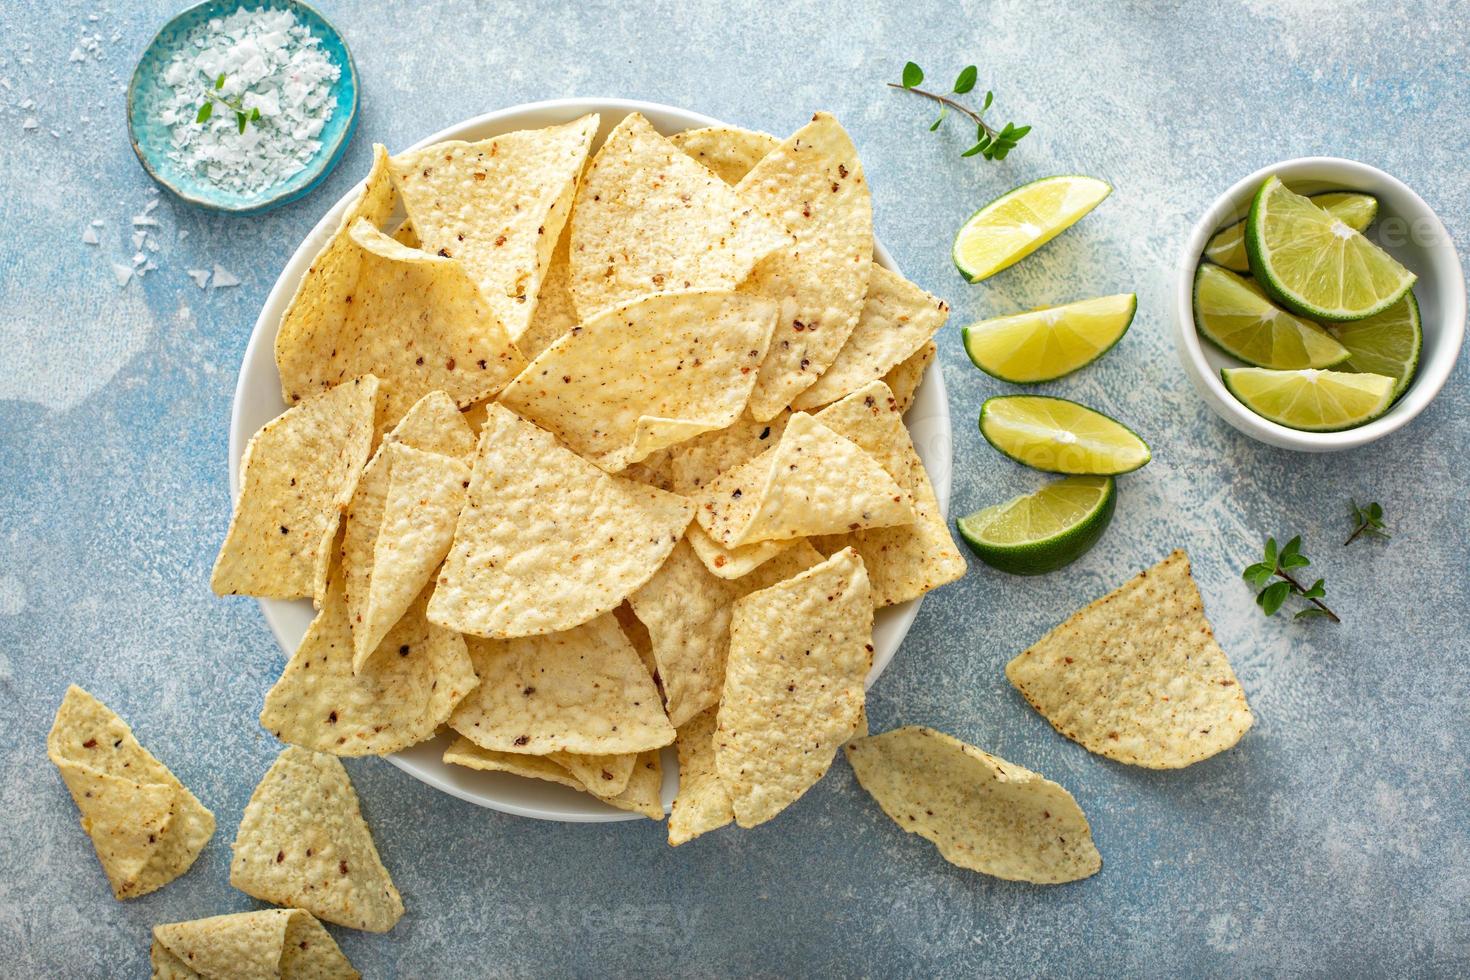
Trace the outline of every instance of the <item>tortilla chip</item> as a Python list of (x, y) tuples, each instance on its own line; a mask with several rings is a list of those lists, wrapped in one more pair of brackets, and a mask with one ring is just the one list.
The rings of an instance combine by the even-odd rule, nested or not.
[(403, 915), (403, 902), (377, 852), (347, 772), (337, 758), (290, 745), (279, 756), (250, 797), (232, 848), (230, 884), (250, 896), (278, 905), (306, 909), (319, 919), (370, 932), (387, 932)]
[(682, 535), (692, 516), (692, 503), (682, 497), (609, 475), (555, 442), (554, 437), (498, 405), (490, 405), (481, 435), (466, 503), (429, 608), (429, 620), (457, 631), (495, 639), (565, 631), (612, 610), (654, 573)]
[(429, 623), (424, 617), (430, 586), (425, 589), (386, 633), (364, 670), (354, 672), (353, 636), (342, 589), (342, 574), (333, 575), (325, 602), (278, 681), (267, 694), (259, 723), (281, 741), (340, 756), (387, 755), (431, 738), (461, 700), (477, 685), (477, 679), (461, 636)]
[(260, 978), (279, 978), (283, 980), (356, 980), (359, 976), (332, 937), (310, 913), (300, 909), (270, 909), (154, 926), (151, 957), (155, 980), (256, 980)]
[(556, 434), (568, 447), (614, 473), (658, 450), (730, 425), (739, 417), (749, 397), (778, 311), (771, 301), (724, 292), (663, 293), (644, 297), (594, 315), (544, 351), (500, 396), (498, 402)]
[(915, 519), (910, 495), (871, 455), (808, 414), (793, 414), (776, 447), (710, 481), (696, 501), (696, 516), (701, 527), (719, 544), (734, 548), (761, 541), (838, 533), (857, 529), (910, 523)]
[(750, 403), (750, 415), (759, 420), (770, 419), (829, 368), (855, 328), (868, 290), (873, 244), (871, 198), (856, 149), (842, 126), (828, 113), (817, 113), (810, 122), (762, 159), (735, 189), (742, 197), (782, 223), (795, 235), (795, 244), (763, 260), (740, 290), (770, 297), (782, 303), (782, 312)]
[(674, 736), (651, 677), (611, 613), (560, 633), (507, 640), (469, 639), (469, 651), (481, 684), (451, 715), (449, 725), (485, 749), (541, 755), (557, 752), (610, 755), (654, 749), (670, 743)]
[(897, 401), (881, 381), (875, 381), (822, 410), (814, 417), (868, 452), (912, 495), (915, 518), (909, 525), (866, 529), (816, 540), (818, 549), (828, 553), (850, 546), (860, 553), (868, 570), (877, 607), (904, 602), (964, 576), (967, 566), (950, 533), (929, 478), (905, 428)]
[(653, 452), (643, 460), (630, 464), (618, 474), (624, 478), (665, 490), (672, 490), (671, 449), (660, 449)]
[(1044, 777), (934, 730), (916, 725), (849, 742), (845, 751), (860, 784), (900, 828), (931, 841), (949, 863), (1006, 880), (1053, 884), (1085, 879), (1100, 870), (1102, 863), (1085, 816), (1069, 791)]
[(761, 541), (731, 549), (713, 540), (697, 523), (692, 523), (686, 531), (686, 536), (698, 557), (712, 574), (723, 579), (735, 580), (743, 577), (795, 544), (798, 539)]
[(405, 218), (391, 234), (393, 239), (406, 247), (414, 249), (422, 249), (422, 242), (413, 227), (411, 219)]
[(539, 291), (536, 307), (527, 328), (516, 341), (517, 347), (527, 359), (533, 359), (553, 343), (577, 325), (579, 321), (570, 288), (570, 267), (569, 263), (570, 221), (559, 236)]
[(618, 809), (640, 814), (656, 821), (663, 819), (662, 787), (663, 779), (660, 751), (650, 750), (639, 754), (626, 789), (616, 796), (607, 798), (602, 801)]
[(555, 245), (567, 217), (600, 117), (591, 113), (564, 125), (509, 133), (475, 143), (449, 141), (393, 157), (388, 165), (412, 223), (428, 252), (458, 259), (514, 342), (526, 331), (535, 311), (536, 300)]
[(210, 585), (216, 594), (291, 599), (310, 596), (320, 605), (342, 512), (351, 500), (373, 443), (379, 380), (369, 374), (338, 386), (291, 408), (261, 428), (247, 445), (241, 464), (241, 489), (227, 534), (213, 569)]
[(689, 130), (669, 136), (669, 142), (703, 165), (728, 184), (735, 185), (765, 156), (780, 145), (780, 139), (762, 132), (727, 126), (715, 126)]
[(892, 392), (897, 403), (900, 413), (906, 413), (912, 405), (920, 385), (930, 364), (935, 360), (937, 353), (937, 345), (931, 340), (918, 351), (890, 370), (882, 379)]
[(771, 819), (805, 793), (827, 771), (838, 746), (850, 738), (864, 705), (864, 681), (872, 663), (872, 600), (862, 559), (849, 548), (799, 575), (737, 601), (732, 615), (730, 648), (715, 741), (715, 756), (718, 775), (730, 794), (737, 824), (750, 828)]
[(1076, 613), (1006, 665), (1006, 675), (1013, 685), (1059, 732), (1093, 752), (1123, 763), (1157, 769), (1183, 768), (1234, 746), (1254, 722), (1242, 689), (1223, 650), (1216, 643), (1184, 550), (1176, 550), (1158, 564)]
[(47, 754), (59, 771), (80, 812), (82, 828), (89, 834), (116, 899), (134, 898), (159, 889), (187, 871), (214, 832), (214, 815), (158, 760), (139, 744), (128, 725), (96, 698), (76, 685), (69, 686), (47, 737)]
[(790, 245), (793, 239), (785, 230), (737, 195), (736, 191), (659, 135), (645, 118), (634, 111), (624, 118), (609, 136), (592, 161), (576, 197), (571, 225), (570, 256), (571, 290), (580, 319), (585, 320), (600, 311), (650, 293), (683, 290), (734, 289), (763, 257)]
[(585, 785), (564, 767), (555, 762), (551, 755), (532, 755), (486, 750), (463, 736), (457, 736), (444, 753), (443, 762), (483, 771), (504, 772), (528, 778), (534, 778), (555, 783), (580, 791), (585, 791)]
[(723, 430), (704, 434), (670, 450), (671, 490), (687, 496), (693, 496), (720, 474), (752, 459), (776, 445), (790, 417), (790, 413), (784, 411), (769, 421), (759, 422), (747, 416), (743, 416)]
[(898, 274), (874, 264), (864, 304), (856, 326), (831, 365), (821, 377), (792, 401), (794, 409), (808, 409), (827, 404), (885, 375), (924, 347), (947, 321), (949, 306)]
[(679, 727), (675, 744), (678, 751), (679, 773), (678, 791), (674, 799), (668, 825), (668, 839), (671, 846), (677, 846), (705, 833), (733, 822), (734, 814), (729, 793), (719, 778), (715, 760), (715, 735), (717, 723), (718, 707), (711, 707), (690, 719)]
[(639, 758), (639, 753), (630, 753), (607, 755), (589, 755), (567, 752), (554, 752), (545, 757), (567, 770), (589, 792), (601, 798), (616, 797), (627, 789), (635, 764)]
[(443, 391), (435, 391), (427, 394), (414, 404), (392, 429), (383, 436), (382, 445), (401, 443), (412, 448), (468, 461), (476, 447), (476, 434), (453, 400)]

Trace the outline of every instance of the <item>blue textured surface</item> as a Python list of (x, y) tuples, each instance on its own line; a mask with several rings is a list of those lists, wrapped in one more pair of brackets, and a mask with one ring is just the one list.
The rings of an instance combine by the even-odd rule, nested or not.
[[(13, 1), (0, 8), (0, 124), (6, 131), (0, 223), (0, 673), (0, 975), (144, 976), (151, 924), (256, 907), (226, 884), (229, 844), (248, 793), (278, 748), (253, 719), (283, 660), (252, 601), (214, 599), (206, 578), (227, 521), (226, 428), (234, 380), (251, 322), (285, 259), (319, 214), (364, 172), (373, 140), (398, 148), (461, 118), (509, 103), (576, 94), (622, 95), (687, 105), (731, 121), (785, 134), (819, 108), (832, 109), (857, 139), (874, 192), (878, 231), (906, 272), (956, 308), (940, 344), (956, 420), (955, 510), (962, 513), (1039, 482), (983, 445), (972, 423), (983, 397), (1009, 389), (971, 369), (958, 346), (957, 326), (983, 314), (1131, 288), (1140, 293), (1139, 317), (1125, 340), (1101, 362), (1047, 389), (1110, 410), (1152, 441), (1154, 463), (1122, 481), (1117, 519), (1100, 546), (1077, 565), (1038, 582), (979, 569), (931, 598), (869, 705), (874, 728), (930, 723), (1064, 783), (1088, 810), (1106, 866), (1089, 881), (1051, 889), (1004, 883), (953, 868), (878, 812), (841, 764), (796, 806), (755, 832), (722, 831), (672, 851), (651, 822), (572, 827), (520, 820), (450, 800), (377, 759), (347, 764), (409, 913), (389, 936), (333, 931), (367, 976), (664, 975), (1463, 975), (1470, 970), (1470, 771), (1466, 471), (1470, 401), (1462, 364), (1437, 402), (1406, 430), (1360, 452), (1316, 458), (1263, 448), (1218, 422), (1191, 390), (1166, 339), (1173, 256), (1194, 217), (1237, 176), (1279, 158), (1330, 152), (1381, 165), (1421, 192), (1457, 236), (1466, 230), (1470, 10), (1463, 5), (1300, 0), (1197, 4), (1040, 2), (809, 5), (768, 0), (744, 16), (732, 4), (572, 5), (323, 3), (355, 51), (362, 81), (361, 130), (343, 164), (313, 196), (259, 218), (233, 219), (164, 201), (156, 211), (159, 270), (119, 290), (108, 262), (129, 262), (131, 226), (153, 187), (127, 146), (122, 95), (135, 58), (173, 9), (163, 4)], [(1259, 719), (1236, 750), (1180, 773), (1154, 773), (1111, 765), (1056, 735), (1003, 681), (1003, 662), (1070, 612), (1177, 545), (1188, 546), (1211, 615)], [(159, 893), (123, 905), (113, 901), (42, 741), (67, 682), (79, 681), (113, 706), (219, 817), (219, 831), (195, 869)], [(1046, 249), (980, 287), (965, 286), (948, 263), (951, 233), (977, 205), (1017, 182), (1059, 171), (1098, 174), (1118, 189), (1096, 213)], [(1004, 165), (961, 160), (962, 132), (927, 133), (928, 106), (881, 86), (912, 56), (940, 79), (975, 60), (1001, 111), (1036, 129)], [(1237, 573), (1269, 533), (1303, 533), (1345, 625), (1261, 619)], [(1384, 502), (1394, 541), (1342, 549), (1348, 496)], [(242, 277), (236, 289), (198, 290), (183, 271), (218, 264)], [(91, 219), (104, 219), (99, 247), (79, 241)], [(100, 50), (67, 60), (85, 32)]]

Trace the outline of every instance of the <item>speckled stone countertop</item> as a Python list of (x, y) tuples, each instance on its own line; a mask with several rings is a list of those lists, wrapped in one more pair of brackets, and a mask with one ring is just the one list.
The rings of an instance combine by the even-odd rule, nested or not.
[[(363, 83), (359, 131), (339, 170), (312, 196), (271, 214), (244, 220), (205, 214), (162, 197), (142, 249), (157, 269), (119, 289), (111, 263), (132, 263), (134, 225), (153, 189), (127, 146), (122, 93), (135, 60), (172, 4), (15, 0), (0, 7), (0, 177), (0, 711), (0, 975), (144, 976), (152, 924), (258, 907), (227, 884), (228, 847), (249, 792), (279, 748), (254, 719), (284, 660), (253, 601), (213, 598), (207, 574), (228, 519), (226, 431), (236, 373), (256, 312), (290, 252), (323, 211), (364, 173), (374, 140), (396, 149), (464, 117), (522, 101), (611, 94), (673, 103), (784, 135), (821, 107), (835, 112), (857, 140), (874, 193), (877, 231), (906, 273), (955, 307), (939, 343), (955, 421), (954, 513), (964, 513), (1039, 483), (984, 445), (973, 423), (982, 399), (1007, 388), (969, 367), (957, 327), (984, 314), (1136, 289), (1140, 313), (1128, 337), (1101, 362), (1049, 389), (1122, 417), (1153, 443), (1153, 464), (1122, 481), (1117, 517), (1100, 546), (1069, 570), (1033, 581), (984, 569), (928, 598), (900, 654), (870, 696), (873, 728), (929, 723), (1065, 784), (1087, 811), (1106, 864), (1095, 878), (1059, 888), (1010, 884), (956, 869), (880, 814), (839, 759), (826, 779), (776, 820), (752, 832), (721, 831), (673, 851), (652, 822), (565, 826), (508, 817), (442, 796), (379, 759), (347, 763), (409, 914), (389, 936), (332, 931), (368, 977), (723, 975), (1463, 975), (1470, 970), (1470, 705), (1467, 466), (1470, 395), (1463, 363), (1440, 398), (1409, 428), (1368, 449), (1318, 458), (1261, 447), (1216, 420), (1186, 382), (1166, 335), (1174, 255), (1194, 218), (1236, 177), (1280, 158), (1330, 152), (1383, 166), (1419, 191), (1466, 244), (1470, 6), (1291, 0), (1197, 3), (925, 2), (476, 4), (321, 1), (354, 50)], [(1236, 750), (1178, 773), (1112, 765), (1055, 734), (1004, 681), (1004, 661), (1072, 611), (1178, 546), (1188, 547), (1210, 613), (1259, 719)], [(217, 814), (220, 829), (194, 869), (162, 892), (115, 903), (43, 744), (53, 711), (71, 680), (105, 699)], [(966, 286), (948, 262), (952, 232), (980, 204), (1021, 181), (1064, 171), (1100, 175), (1117, 189), (1097, 212), (1045, 250), (981, 286)], [(941, 79), (974, 61), (1000, 112), (1036, 129), (1003, 165), (961, 159), (963, 132), (928, 133), (929, 107), (883, 87), (911, 57)], [(1238, 574), (1267, 533), (1303, 533), (1345, 625), (1263, 619)], [(1394, 540), (1343, 547), (1348, 497), (1383, 501)], [(241, 279), (237, 287), (200, 290), (185, 272), (218, 266)], [(97, 219), (100, 245), (81, 242)]]

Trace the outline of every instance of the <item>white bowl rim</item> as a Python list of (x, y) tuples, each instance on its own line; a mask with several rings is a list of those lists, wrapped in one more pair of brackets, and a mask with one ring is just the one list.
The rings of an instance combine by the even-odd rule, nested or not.
[[(1441, 390), (1455, 367), (1465, 334), (1466, 290), (1463, 272), (1452, 238), (1434, 210), (1405, 182), (1372, 165), (1340, 157), (1314, 156), (1288, 159), (1261, 168), (1237, 181), (1214, 201), (1194, 226), (1181, 251), (1176, 270), (1173, 326), (1176, 349), (1187, 374), (1208, 405), (1224, 420), (1251, 438), (1282, 448), (1313, 452), (1329, 452), (1358, 448), (1400, 429), (1422, 412)], [(1343, 189), (1367, 189), (1375, 183), (1388, 186), (1412, 204), (1418, 213), (1399, 215), (1409, 221), (1431, 221), (1432, 244), (1424, 247), (1440, 279), (1437, 295), (1441, 309), (1439, 328), (1446, 338), (1436, 346), (1439, 356), (1422, 360), (1411, 388), (1382, 416), (1360, 427), (1336, 432), (1309, 432), (1286, 427), (1254, 413), (1229, 393), (1219, 375), (1206, 360), (1203, 344), (1194, 325), (1192, 296), (1195, 273), (1207, 240), (1230, 220), (1237, 217), (1258, 185), (1273, 173), (1285, 179), (1319, 180), (1342, 184)]]
[[(355, 183), (331, 206), (293, 252), (264, 301), (244, 353), (232, 403), (228, 451), (229, 477), (232, 505), (239, 495), (239, 464), (248, 441), (258, 427), (244, 418), (263, 371), (278, 392), (280, 387), (273, 356), (274, 340), (280, 319), (311, 262), (363, 187), (365, 179)], [(438, 757), (445, 740), (443, 735), (385, 758), (393, 765), (435, 789), (474, 804), (518, 816), (564, 822), (613, 822), (640, 819), (639, 815), (613, 809), (581, 793), (549, 784), (535, 787), (541, 794), (564, 800), (564, 805), (534, 805), (503, 799), (464, 785), (475, 777), (514, 777), (497, 773), (476, 773), (447, 765)], [(651, 101), (614, 98), (565, 98), (517, 104), (467, 119), (439, 131), (406, 148), (406, 152), (447, 140), (488, 138), (490, 126), (507, 133), (517, 126), (550, 124), (517, 122), (531, 116), (566, 115), (567, 121), (590, 111), (620, 116), (639, 111), (656, 123), (658, 118), (677, 118), (685, 128), (730, 125), (705, 114)], [(952, 480), (952, 442), (947, 394), (938, 357), (928, 367), (905, 420), (935, 490), (942, 518), (947, 520)], [(874, 636), (875, 658), (866, 686), (870, 687), (895, 656), (924, 601), (923, 596), (879, 611)], [(289, 660), (301, 636), (299, 609), (310, 601), (256, 600), (279, 647)], [(664, 804), (667, 812), (675, 784), (672, 750), (664, 750)], [(897, 272), (896, 263), (875, 237), (874, 261)], [(282, 400), (275, 414), (287, 408)]]

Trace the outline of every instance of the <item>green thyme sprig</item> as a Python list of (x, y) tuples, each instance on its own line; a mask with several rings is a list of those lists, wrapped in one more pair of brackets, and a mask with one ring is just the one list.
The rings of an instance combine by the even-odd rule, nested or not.
[(250, 122), (258, 122), (262, 116), (258, 107), (245, 110), (242, 97), (238, 96), (233, 99), (219, 94), (227, 79), (226, 75), (222, 73), (216, 79), (213, 90), (206, 90), (206, 98), (196, 114), (196, 123), (203, 124), (212, 117), (214, 105), (217, 103), (224, 106), (235, 114), (239, 134), (244, 134)]
[(1341, 619), (1321, 601), (1325, 595), (1324, 580), (1320, 578), (1309, 587), (1304, 587), (1290, 571), (1310, 565), (1309, 559), (1301, 553), (1301, 537), (1296, 535), (1279, 551), (1274, 537), (1268, 537), (1265, 543), (1262, 561), (1251, 565), (1243, 571), (1243, 578), (1257, 590), (1256, 601), (1266, 616), (1273, 616), (1290, 597), (1294, 596), (1310, 604), (1296, 611), (1294, 618), (1301, 619), (1325, 617), (1338, 624)]
[(1361, 507), (1354, 500), (1350, 499), (1350, 511), (1354, 525), (1354, 530), (1344, 543), (1345, 547), (1361, 536), (1385, 540), (1391, 539), (1391, 534), (1386, 531), (1383, 519), (1383, 510), (1379, 502), (1373, 502)]
[(967, 94), (974, 89), (979, 74), (975, 65), (966, 66), (957, 77), (950, 94), (942, 94), (918, 88), (925, 78), (921, 67), (911, 61), (905, 64), (901, 83), (887, 83), (888, 86), (913, 92), (941, 104), (940, 114), (929, 127), (930, 132), (937, 130), (944, 121), (951, 109), (968, 117), (976, 127), (976, 143), (961, 154), (964, 158), (980, 155), (989, 160), (1002, 160), (1031, 130), (1031, 125), (1017, 126), (1008, 122), (998, 131), (982, 118), (994, 102), (994, 91), (987, 91), (978, 110), (971, 109), (950, 96)]

